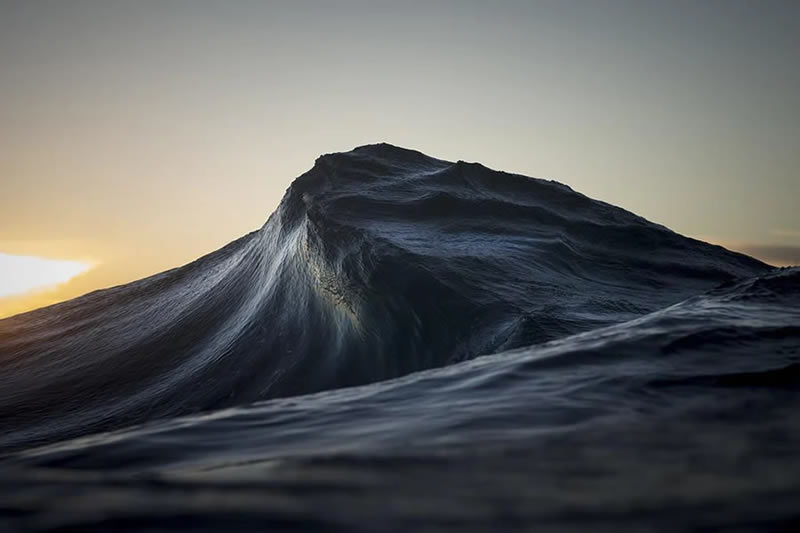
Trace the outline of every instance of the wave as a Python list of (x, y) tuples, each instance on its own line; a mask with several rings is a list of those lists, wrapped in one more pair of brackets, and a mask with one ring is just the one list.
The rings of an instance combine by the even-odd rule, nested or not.
[(685, 237), (624, 210), (586, 197), (559, 183), (495, 171), (474, 163), (444, 161), (383, 143), (320, 157), (313, 168), (295, 180), (263, 227), (181, 268), (0, 321), (0, 525), (9, 530), (165, 529), (283, 531), (532, 530), (647, 530), (780, 529), (797, 522), (800, 433), (800, 268), (776, 269), (749, 257)]
[(0, 446), (14, 449), (165, 418), (228, 407), (265, 399), (298, 395), (380, 381), (492, 353), (540, 343), (622, 322), (664, 308), (723, 283), (767, 273), (771, 268), (755, 259), (680, 235), (619, 208), (589, 198), (559, 183), (495, 171), (474, 163), (444, 161), (382, 143), (319, 157), (313, 168), (294, 181), (264, 227), (188, 265), (155, 276), (0, 321)]

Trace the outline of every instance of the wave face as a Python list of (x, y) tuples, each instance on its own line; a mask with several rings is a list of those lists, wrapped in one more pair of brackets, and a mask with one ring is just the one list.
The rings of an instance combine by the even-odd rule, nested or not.
[(494, 171), (478, 164), (447, 162), (383, 143), (320, 157), (312, 169), (295, 180), (264, 227), (189, 265), (129, 284), (0, 321), (0, 446), (6, 452), (0, 486), (19, 495), (0, 507), (0, 515), (13, 527), (115, 527), (130, 519), (143, 528), (180, 524), (201, 528), (405, 530), (426, 524), (439, 529), (514, 529), (540, 524), (562, 527), (641, 527), (654, 520), (675, 526), (720, 526), (792, 518), (798, 491), (800, 429), (794, 421), (800, 373), (800, 269), (774, 269), (752, 258), (682, 236), (628, 212), (579, 194), (563, 184)]

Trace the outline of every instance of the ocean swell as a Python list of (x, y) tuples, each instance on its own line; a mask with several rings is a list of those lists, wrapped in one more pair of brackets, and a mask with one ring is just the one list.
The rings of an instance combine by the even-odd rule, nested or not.
[(490, 353), (541, 343), (621, 322), (664, 308), (723, 283), (768, 272), (769, 267), (751, 258), (684, 237), (623, 210), (582, 195), (559, 183), (494, 171), (477, 164), (448, 162), (389, 145), (372, 145), (320, 157), (313, 168), (295, 180), (276, 211), (261, 229), (185, 266), (131, 284), (92, 293), (81, 298), (0, 321), (0, 445), (12, 449), (170, 417), (264, 400), (376, 382)]

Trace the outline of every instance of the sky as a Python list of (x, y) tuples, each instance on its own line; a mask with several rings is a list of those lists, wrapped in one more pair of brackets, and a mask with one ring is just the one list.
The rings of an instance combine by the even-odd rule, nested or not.
[[(474, 1), (398, 1), (75, 0), (0, 0), (0, 259), (12, 255), (64, 260), (87, 268), (70, 281), (0, 298), (0, 317), (179, 266), (263, 225), (294, 178), (310, 168), (317, 156), (383, 140), (445, 159), (477, 161), (493, 168), (561, 181), (588, 195), (622, 207), (682, 233), (753, 254), (773, 264), (800, 264), (800, 7), (800, 2), (714, 0)], [(18, 261), (0, 261), (0, 275), (8, 288), (26, 279)]]

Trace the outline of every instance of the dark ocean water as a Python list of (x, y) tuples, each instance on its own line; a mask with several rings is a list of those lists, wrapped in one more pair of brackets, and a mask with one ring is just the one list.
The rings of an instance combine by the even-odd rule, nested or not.
[(264, 227), (187, 266), (0, 322), (0, 525), (9, 530), (173, 529), (286, 531), (715, 530), (796, 529), (800, 518), (800, 268), (776, 269), (749, 257), (682, 236), (621, 209), (585, 197), (562, 184), (494, 171), (477, 164), (445, 162), (385, 144), (320, 157), (312, 169), (296, 180)]

